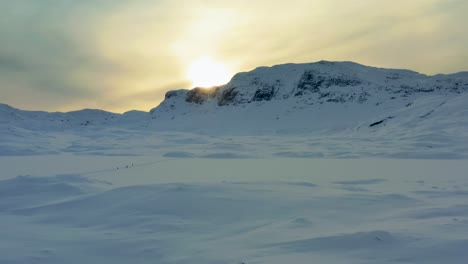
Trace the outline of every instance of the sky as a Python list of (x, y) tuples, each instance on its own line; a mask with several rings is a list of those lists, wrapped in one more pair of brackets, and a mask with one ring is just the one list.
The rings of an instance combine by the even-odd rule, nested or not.
[(311, 62), (322, 60), (339, 61), (353, 61), (371, 66), (410, 69), (426, 74), (468, 72), (468, 28), (466, 24), (468, 1), (463, 0), (235, 0), (47, 0), (0, 0), (0, 101), (18, 108), (30, 110), (67, 111), (88, 108), (96, 108), (116, 112), (124, 112), (132, 109), (147, 111), (159, 104), (168, 90), (194, 87), (194, 82), (189, 69), (207, 58), (230, 70), (228, 74), (251, 70), (259, 66), (269, 66), (277, 64)]

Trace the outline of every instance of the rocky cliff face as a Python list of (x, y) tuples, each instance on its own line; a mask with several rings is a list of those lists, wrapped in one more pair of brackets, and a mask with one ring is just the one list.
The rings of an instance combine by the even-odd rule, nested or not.
[(347, 103), (355, 103), (362, 104), (373, 98), (374, 104), (386, 99), (393, 100), (400, 98), (408, 98), (428, 93), (437, 94), (455, 94), (468, 91), (468, 74), (464, 73), (449, 75), (426, 76), (412, 71), (374, 68), (350, 62), (332, 62), (322, 61), (317, 63), (303, 64), (288, 64), (269, 67), (261, 67), (249, 72), (236, 74), (228, 84), (218, 87), (171, 91), (166, 94), (166, 100), (159, 106), (152, 110), (153, 114), (178, 107), (188, 107), (192, 105), (206, 105), (220, 107), (241, 105), (259, 102), (266, 102), (278, 100), (291, 100), (309, 105), (313, 104), (336, 103), (342, 104)]

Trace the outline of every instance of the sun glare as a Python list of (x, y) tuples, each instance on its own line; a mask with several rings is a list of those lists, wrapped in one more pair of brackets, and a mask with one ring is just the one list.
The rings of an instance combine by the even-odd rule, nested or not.
[(197, 60), (192, 63), (188, 71), (188, 78), (191, 80), (193, 87), (210, 87), (225, 84), (229, 81), (232, 76), (231, 72), (226, 65), (217, 62), (209, 57), (205, 57)]

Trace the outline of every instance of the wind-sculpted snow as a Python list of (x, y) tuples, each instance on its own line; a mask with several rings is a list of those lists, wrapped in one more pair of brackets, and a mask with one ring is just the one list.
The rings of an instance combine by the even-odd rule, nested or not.
[[(82, 169), (95, 170), (90, 172), (76, 170), (75, 174), (45, 177), (31, 176), (14, 177), (0, 181), (0, 263), (136, 263), (307, 263), (311, 261), (319, 263), (440, 263), (459, 264), (466, 260), (468, 241), (465, 236), (468, 229), (468, 210), (465, 196), (458, 193), (468, 192), (465, 174), (467, 167), (466, 162), (459, 161), (347, 160), (267, 159), (262, 160), (156, 159), (151, 162), (141, 157), (125, 157), (133, 163), (127, 168), (122, 166), (123, 158), (108, 157), (96, 163), (80, 161)], [(6, 169), (1, 177), (8, 177), (21, 170), (52, 172), (58, 169), (57, 158), (63, 163), (76, 160), (74, 156), (64, 157), (51, 156), (34, 164), (35, 158), (18, 157), (0, 161), (0, 166)], [(5, 166), (20, 161), (31, 165), (27, 168), (9, 167)]]
[(71, 175), (59, 175), (52, 177), (48, 177), (18, 176), (14, 178), (0, 181), (0, 211), (5, 211), (18, 210), (25, 207), (29, 207), (47, 204), (49, 202), (55, 202), (62, 199), (83, 195), (95, 191), (97, 186), (100, 184), (106, 185), (106, 183), (96, 181), (77, 175), (69, 174)]
[[(313, 135), (305, 131), (301, 134), (291, 134), (278, 132), (277, 135), (217, 135), (164, 131), (150, 131), (116, 130), (108, 129), (103, 131), (61, 132), (35, 133), (19, 131), (4, 137), (5, 140), (0, 142), (0, 157), (42, 155), (106, 156), (121, 157), (137, 157), (144, 156), (163, 157), (177, 159), (197, 158), (218, 159), (256, 159), (280, 157), (285, 158), (307, 158), (311, 159), (322, 158), (364, 158), (369, 157), (384, 158), (423, 159), (468, 159), (468, 132), (454, 124), (444, 127), (440, 126), (438, 130), (431, 128), (438, 123), (420, 121), (420, 124), (408, 124), (408, 126), (419, 126), (412, 132), (401, 131), (393, 119), (379, 127), (369, 127), (369, 123), (365, 122), (356, 129), (345, 132)], [(462, 126), (465, 117), (461, 116), (459, 125)], [(441, 118), (440, 123), (447, 121)]]

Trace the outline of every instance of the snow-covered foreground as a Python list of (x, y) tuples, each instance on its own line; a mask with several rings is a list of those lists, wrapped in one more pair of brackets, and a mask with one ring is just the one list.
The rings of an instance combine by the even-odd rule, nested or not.
[(245, 157), (232, 151), (193, 158), (186, 153), (197, 153), (196, 148), (181, 150), (175, 147), (174, 151), (142, 156), (131, 155), (111, 156), (103, 153), (99, 155), (79, 152), (92, 144), (75, 146), (74, 152), (31, 156), (0, 156), (0, 263), (199, 263), (453, 263), (465, 263), (468, 259), (468, 162), (464, 160), (359, 159), (307, 158), (296, 156)]

